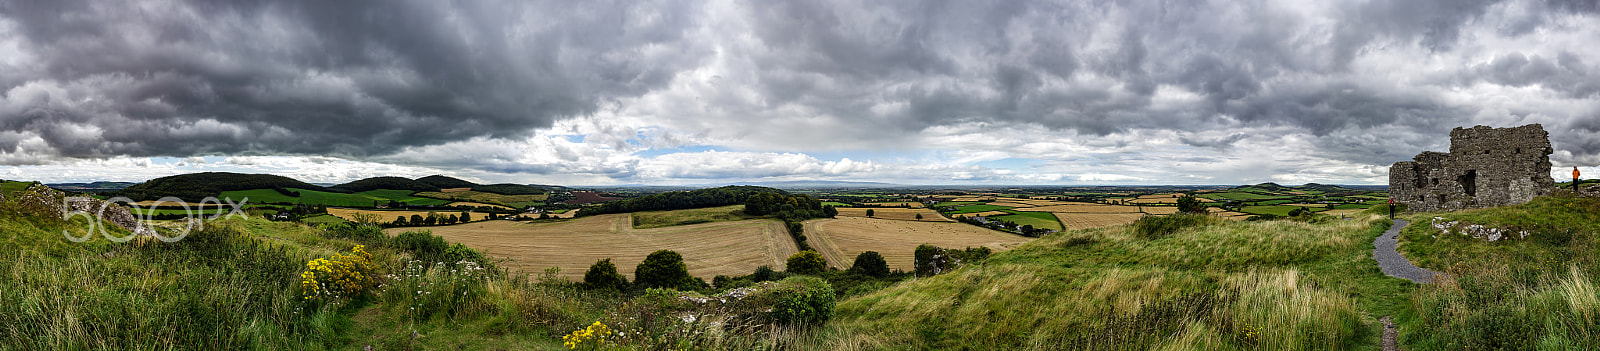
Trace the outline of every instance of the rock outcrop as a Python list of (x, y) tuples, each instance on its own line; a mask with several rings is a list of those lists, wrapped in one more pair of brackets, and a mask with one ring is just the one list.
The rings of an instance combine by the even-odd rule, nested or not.
[(1525, 203), (1535, 197), (1552, 194), (1554, 182), (1550, 175), (1551, 164), (1548, 157), (1553, 151), (1546, 131), (1538, 123), (1511, 128), (1493, 128), (1485, 126), (1453, 129), (1450, 134), (1451, 145), (1449, 153), (1426, 151), (1416, 156), (1413, 161), (1396, 162), (1390, 169), (1390, 193), (1394, 200), (1418, 211), (1435, 211), (1502, 206)]
[(125, 207), (89, 197), (66, 197), (64, 193), (50, 188), (41, 184), (35, 184), (17, 193), (17, 207), (27, 215), (58, 218), (75, 211), (81, 211), (111, 224), (139, 235), (152, 235), (156, 233), (147, 226), (141, 226), (139, 220)]
[(1441, 233), (1447, 235), (1453, 232), (1491, 242), (1498, 241), (1504, 239), (1511, 239), (1513, 234), (1518, 239), (1525, 238), (1533, 234), (1526, 230), (1515, 230), (1490, 227), (1477, 224), (1465, 223), (1461, 221), (1448, 221), (1442, 217), (1433, 217), (1431, 224), (1432, 227), (1441, 231)]

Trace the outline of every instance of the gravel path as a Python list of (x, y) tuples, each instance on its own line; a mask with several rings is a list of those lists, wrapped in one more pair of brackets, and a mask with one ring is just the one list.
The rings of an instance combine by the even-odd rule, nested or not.
[(1410, 280), (1417, 283), (1431, 283), (1435, 274), (1444, 274), (1417, 267), (1397, 252), (1397, 239), (1399, 230), (1410, 224), (1404, 220), (1396, 219), (1391, 227), (1382, 235), (1374, 241), (1375, 249), (1373, 257), (1379, 264), (1382, 272), (1387, 275)]

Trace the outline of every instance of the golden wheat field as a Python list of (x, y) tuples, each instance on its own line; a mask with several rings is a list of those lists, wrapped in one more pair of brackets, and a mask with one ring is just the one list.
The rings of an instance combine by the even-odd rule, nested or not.
[(996, 200), (998, 201), (988, 202), (989, 205), (1003, 206), (1015, 208), (1033, 207), (1038, 206), (1032, 203), (1016, 201)]
[(447, 206), (456, 206), (479, 207), (489, 207), (510, 210), (514, 208), (506, 206), (492, 204), (473, 202), (453, 202), (446, 205)]
[[(937, 222), (954, 222), (944, 217), (937, 212), (930, 209), (912, 208), (870, 208), (874, 213), (873, 218), (883, 219), (913, 221), (917, 221), (915, 216), (920, 213), (924, 218), (920, 221)], [(866, 217), (866, 212), (869, 208), (838, 208), (839, 216), (846, 217)]]
[(867, 251), (875, 251), (883, 255), (892, 269), (913, 270), (913, 249), (922, 244), (930, 244), (941, 247), (959, 249), (969, 247), (985, 246), (997, 251), (1009, 250), (1033, 239), (959, 223), (922, 221), (903, 221), (850, 217), (805, 221), (805, 233), (808, 238), (808, 243), (826, 258), (831, 266), (846, 269), (852, 265), (856, 256)]
[(556, 222), (527, 223), (508, 221), (492, 221), (428, 228), (393, 228), (385, 231), (392, 235), (411, 230), (427, 229), (449, 241), (462, 243), (497, 258), (510, 259), (505, 264), (508, 268), (536, 274), (548, 267), (560, 267), (560, 277), (580, 280), (588, 267), (600, 259), (611, 258), (620, 273), (632, 280), (636, 265), (652, 252), (665, 249), (675, 251), (682, 255), (689, 272), (695, 276), (709, 280), (716, 275), (747, 275), (763, 264), (782, 271), (786, 258), (798, 251), (782, 222), (774, 220), (747, 220), (633, 230), (630, 214), (609, 214)]
[(1138, 213), (1140, 208), (1133, 206), (1125, 206), (1087, 203), (1057, 202), (1057, 205), (1040, 206), (1014, 209), (1018, 211), (1043, 212), (1087, 213)]
[(1146, 214), (1139, 213), (1067, 213), (1057, 212), (1053, 213), (1061, 223), (1065, 230), (1074, 230), (1095, 228), (1133, 223)]
[[(1176, 204), (1178, 199), (1182, 194), (1170, 193), (1172, 194), (1167, 194), (1145, 195), (1129, 201), (1130, 203), (1141, 204), (1152, 204), (1156, 203), (1163, 204)], [(1214, 200), (1202, 198), (1198, 198), (1199, 201), (1204, 202), (1215, 202)]]

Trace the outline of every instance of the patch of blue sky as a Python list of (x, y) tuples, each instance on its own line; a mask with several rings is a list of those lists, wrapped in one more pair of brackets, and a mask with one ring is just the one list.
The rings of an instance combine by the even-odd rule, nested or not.
[(708, 145), (686, 145), (673, 148), (662, 148), (648, 149), (635, 152), (634, 155), (642, 157), (651, 158), (662, 155), (681, 153), (694, 153), (710, 151), (730, 151), (725, 149), (720, 149), (716, 147)]

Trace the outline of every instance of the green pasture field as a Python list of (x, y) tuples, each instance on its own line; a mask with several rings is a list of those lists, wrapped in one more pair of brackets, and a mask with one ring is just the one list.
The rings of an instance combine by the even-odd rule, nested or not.
[(993, 205), (970, 205), (955, 208), (955, 211), (949, 212), (951, 214), (960, 214), (993, 211), (1011, 209), (1012, 207)]
[(405, 190), (377, 189), (355, 193), (357, 194), (377, 198), (393, 200), (412, 205), (444, 205), (453, 201), (413, 196), (412, 195), (416, 191)]
[(743, 213), (743, 205), (726, 206), (707, 208), (664, 211), (654, 211), (636, 212), (632, 214), (634, 228), (642, 229), (682, 225), (743, 220), (750, 219), (763, 218), (758, 216), (750, 216)]
[(1063, 227), (1053, 213), (1045, 212), (1026, 212), (1022, 211), (1002, 210), (1005, 212), (1012, 213), (1012, 215), (996, 216), (989, 218), (1002, 220), (1022, 225), (1030, 225), (1035, 228), (1055, 230), (1060, 231)]
[(829, 201), (820, 202), (822, 206), (847, 207), (853, 207), (854, 205), (846, 203)]
[(246, 198), (252, 203), (273, 203), (316, 204), (341, 207), (372, 207), (376, 203), (387, 203), (389, 199), (357, 194), (349, 194), (300, 189), (289, 189), (299, 193), (300, 197), (293, 197), (282, 194), (272, 189), (254, 189), (250, 190), (222, 192), (219, 197), (237, 201)]

